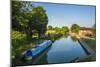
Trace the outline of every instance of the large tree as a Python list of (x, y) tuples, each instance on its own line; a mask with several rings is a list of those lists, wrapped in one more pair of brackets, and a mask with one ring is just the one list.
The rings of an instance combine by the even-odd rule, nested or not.
[(78, 33), (78, 32), (80, 28), (80, 26), (76, 24), (73, 24), (71, 28), (71, 32)]
[[(29, 8), (32, 8), (31, 3), (31, 2), (24, 1), (26, 2), (22, 1), (12, 1), (12, 29), (15, 30), (19, 31), (23, 31), (24, 27), (26, 27), (29, 19), (30, 17), (25, 14), (30, 11)], [(29, 18), (26, 18), (27, 17)]]
[(30, 21), (29, 20), (29, 24), (28, 24), (31, 29), (36, 29), (38, 31), (39, 39), (43, 34), (44, 36), (45, 31), (47, 30), (48, 18), (46, 12), (43, 7), (39, 6), (32, 9), (32, 17)]
[(19, 27), (20, 29), (20, 25), (18, 21), (18, 17), (20, 16), (20, 10), (21, 6), (20, 2), (14, 1), (12, 1), (12, 29), (17, 30), (18, 30)]
[(32, 30), (37, 30), (39, 35), (39, 39), (40, 37), (40, 36), (44, 34), (45, 33), (48, 22), (48, 18), (46, 12), (43, 7), (39, 6), (36, 7), (32, 6), (31, 2), (24, 1), (26, 2), (20, 1), (12, 1), (12, 28), (15, 30), (20, 31), (26, 33), (27, 37), (28, 40), (32, 40)]

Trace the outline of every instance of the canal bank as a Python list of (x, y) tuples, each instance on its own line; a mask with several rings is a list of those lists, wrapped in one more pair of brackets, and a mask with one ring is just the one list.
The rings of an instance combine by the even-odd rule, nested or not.
[[(96, 60), (96, 51), (94, 50), (92, 49), (94, 48), (90, 48), (94, 46), (89, 46), (90, 44), (89, 45), (83, 41), (79, 35), (75, 34), (70, 34), (71, 36), (75, 36), (83, 49), (86, 53), (88, 55), (85, 59), (89, 57), (93, 58), (90, 60)], [(94, 38), (85, 37), (83, 38), (90, 39), (94, 40)], [(94, 45), (95, 45), (95, 44), (94, 43)], [(83, 57), (83, 59), (84, 59), (84, 58)]]
[(92, 57), (91, 61), (92, 60), (96, 60), (96, 52), (92, 49), (84, 42), (82, 41), (83, 40), (78, 38), (78, 41), (88, 56), (85, 58), (90, 57)]

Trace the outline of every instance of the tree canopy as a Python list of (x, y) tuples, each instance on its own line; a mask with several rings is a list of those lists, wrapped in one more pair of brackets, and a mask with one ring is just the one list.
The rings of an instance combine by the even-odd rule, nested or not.
[(53, 28), (50, 24), (48, 27), (48, 30), (52, 30)]
[(80, 29), (79, 25), (75, 24), (74, 23), (71, 27), (71, 32), (78, 33), (79, 29)]
[(62, 29), (65, 33), (69, 32), (69, 30), (67, 26), (63, 26)]
[(40, 36), (44, 34), (47, 29), (46, 29), (48, 22), (48, 18), (46, 12), (43, 7), (39, 6), (34, 7), (36, 6), (32, 6), (31, 2), (29, 2), (25, 1), (27, 2), (20, 1), (22, 2), (18, 1), (12, 1), (12, 29), (15, 30), (20, 31), (26, 33), (28, 39), (31, 39), (32, 37), (32, 30), (37, 30), (38, 31), (38, 35), (40, 39)]

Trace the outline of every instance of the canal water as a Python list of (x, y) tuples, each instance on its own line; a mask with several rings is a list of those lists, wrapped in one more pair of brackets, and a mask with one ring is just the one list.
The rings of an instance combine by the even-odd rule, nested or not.
[(66, 38), (62, 38), (58, 40), (55, 41), (50, 48), (46, 51), (40, 56), (37, 58), (35, 59), (37, 60), (32, 61), (32, 64), (50, 64), (53, 63), (51, 64), (58, 63), (68, 63), (75, 59), (76, 58), (84, 58), (86, 55), (85, 51), (83, 49), (77, 40), (74, 39), (69, 36)]

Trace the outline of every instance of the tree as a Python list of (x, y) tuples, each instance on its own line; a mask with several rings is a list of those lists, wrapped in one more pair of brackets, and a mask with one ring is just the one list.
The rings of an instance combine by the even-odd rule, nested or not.
[[(29, 18), (29, 16), (26, 15), (26, 13), (30, 11), (29, 8), (32, 8), (31, 3), (27, 1), (23, 2), (25, 1), (12, 1), (12, 29), (19, 31), (21, 31), (22, 32), (27, 25)], [(27, 16), (28, 18), (26, 18)]]
[(69, 30), (67, 26), (63, 26), (62, 28), (62, 32), (63, 30), (64, 34), (68, 34), (66, 33), (69, 32)]
[(75, 24), (73, 24), (71, 28), (71, 32), (78, 33), (79, 29), (80, 29), (79, 25)]
[(48, 30), (52, 30), (54, 28), (51, 26), (52, 25), (48, 26)]
[(32, 9), (32, 16), (31, 21), (30, 19), (28, 26), (29, 24), (30, 29), (35, 29), (39, 32), (38, 33), (40, 39), (41, 35), (45, 35), (43, 34), (45, 33), (47, 29), (48, 19), (46, 12), (43, 7), (39, 6)]
[(43, 7), (39, 6), (36, 7), (32, 6), (31, 2), (24, 1), (26, 2), (20, 1), (12, 1), (12, 29), (15, 30), (20, 31), (26, 33), (27, 37), (28, 40), (32, 40), (32, 30), (37, 30), (39, 35), (39, 39), (40, 37), (40, 36), (44, 34), (47, 29), (46, 27), (47, 27), (48, 22), (48, 18), (46, 14), (46, 12)]
[(20, 25), (18, 21), (19, 20), (17, 20), (20, 15), (20, 10), (21, 6), (20, 2), (14, 1), (12, 1), (12, 29), (17, 30), (18, 30), (19, 27), (20, 29)]
[[(33, 8), (33, 5), (32, 7), (31, 2), (25, 1), (26, 2), (22, 1), (12, 1), (12, 28), (13, 30), (23, 32), (27, 34), (27, 31), (31, 29), (28, 28), (29, 19), (30, 21), (31, 17), (30, 15), (32, 15), (28, 12), (32, 11), (28, 8)], [(27, 40), (32, 40), (29, 38), (31, 38), (29, 34), (27, 36)], [(29, 33), (29, 32), (28, 31), (28, 33)]]

